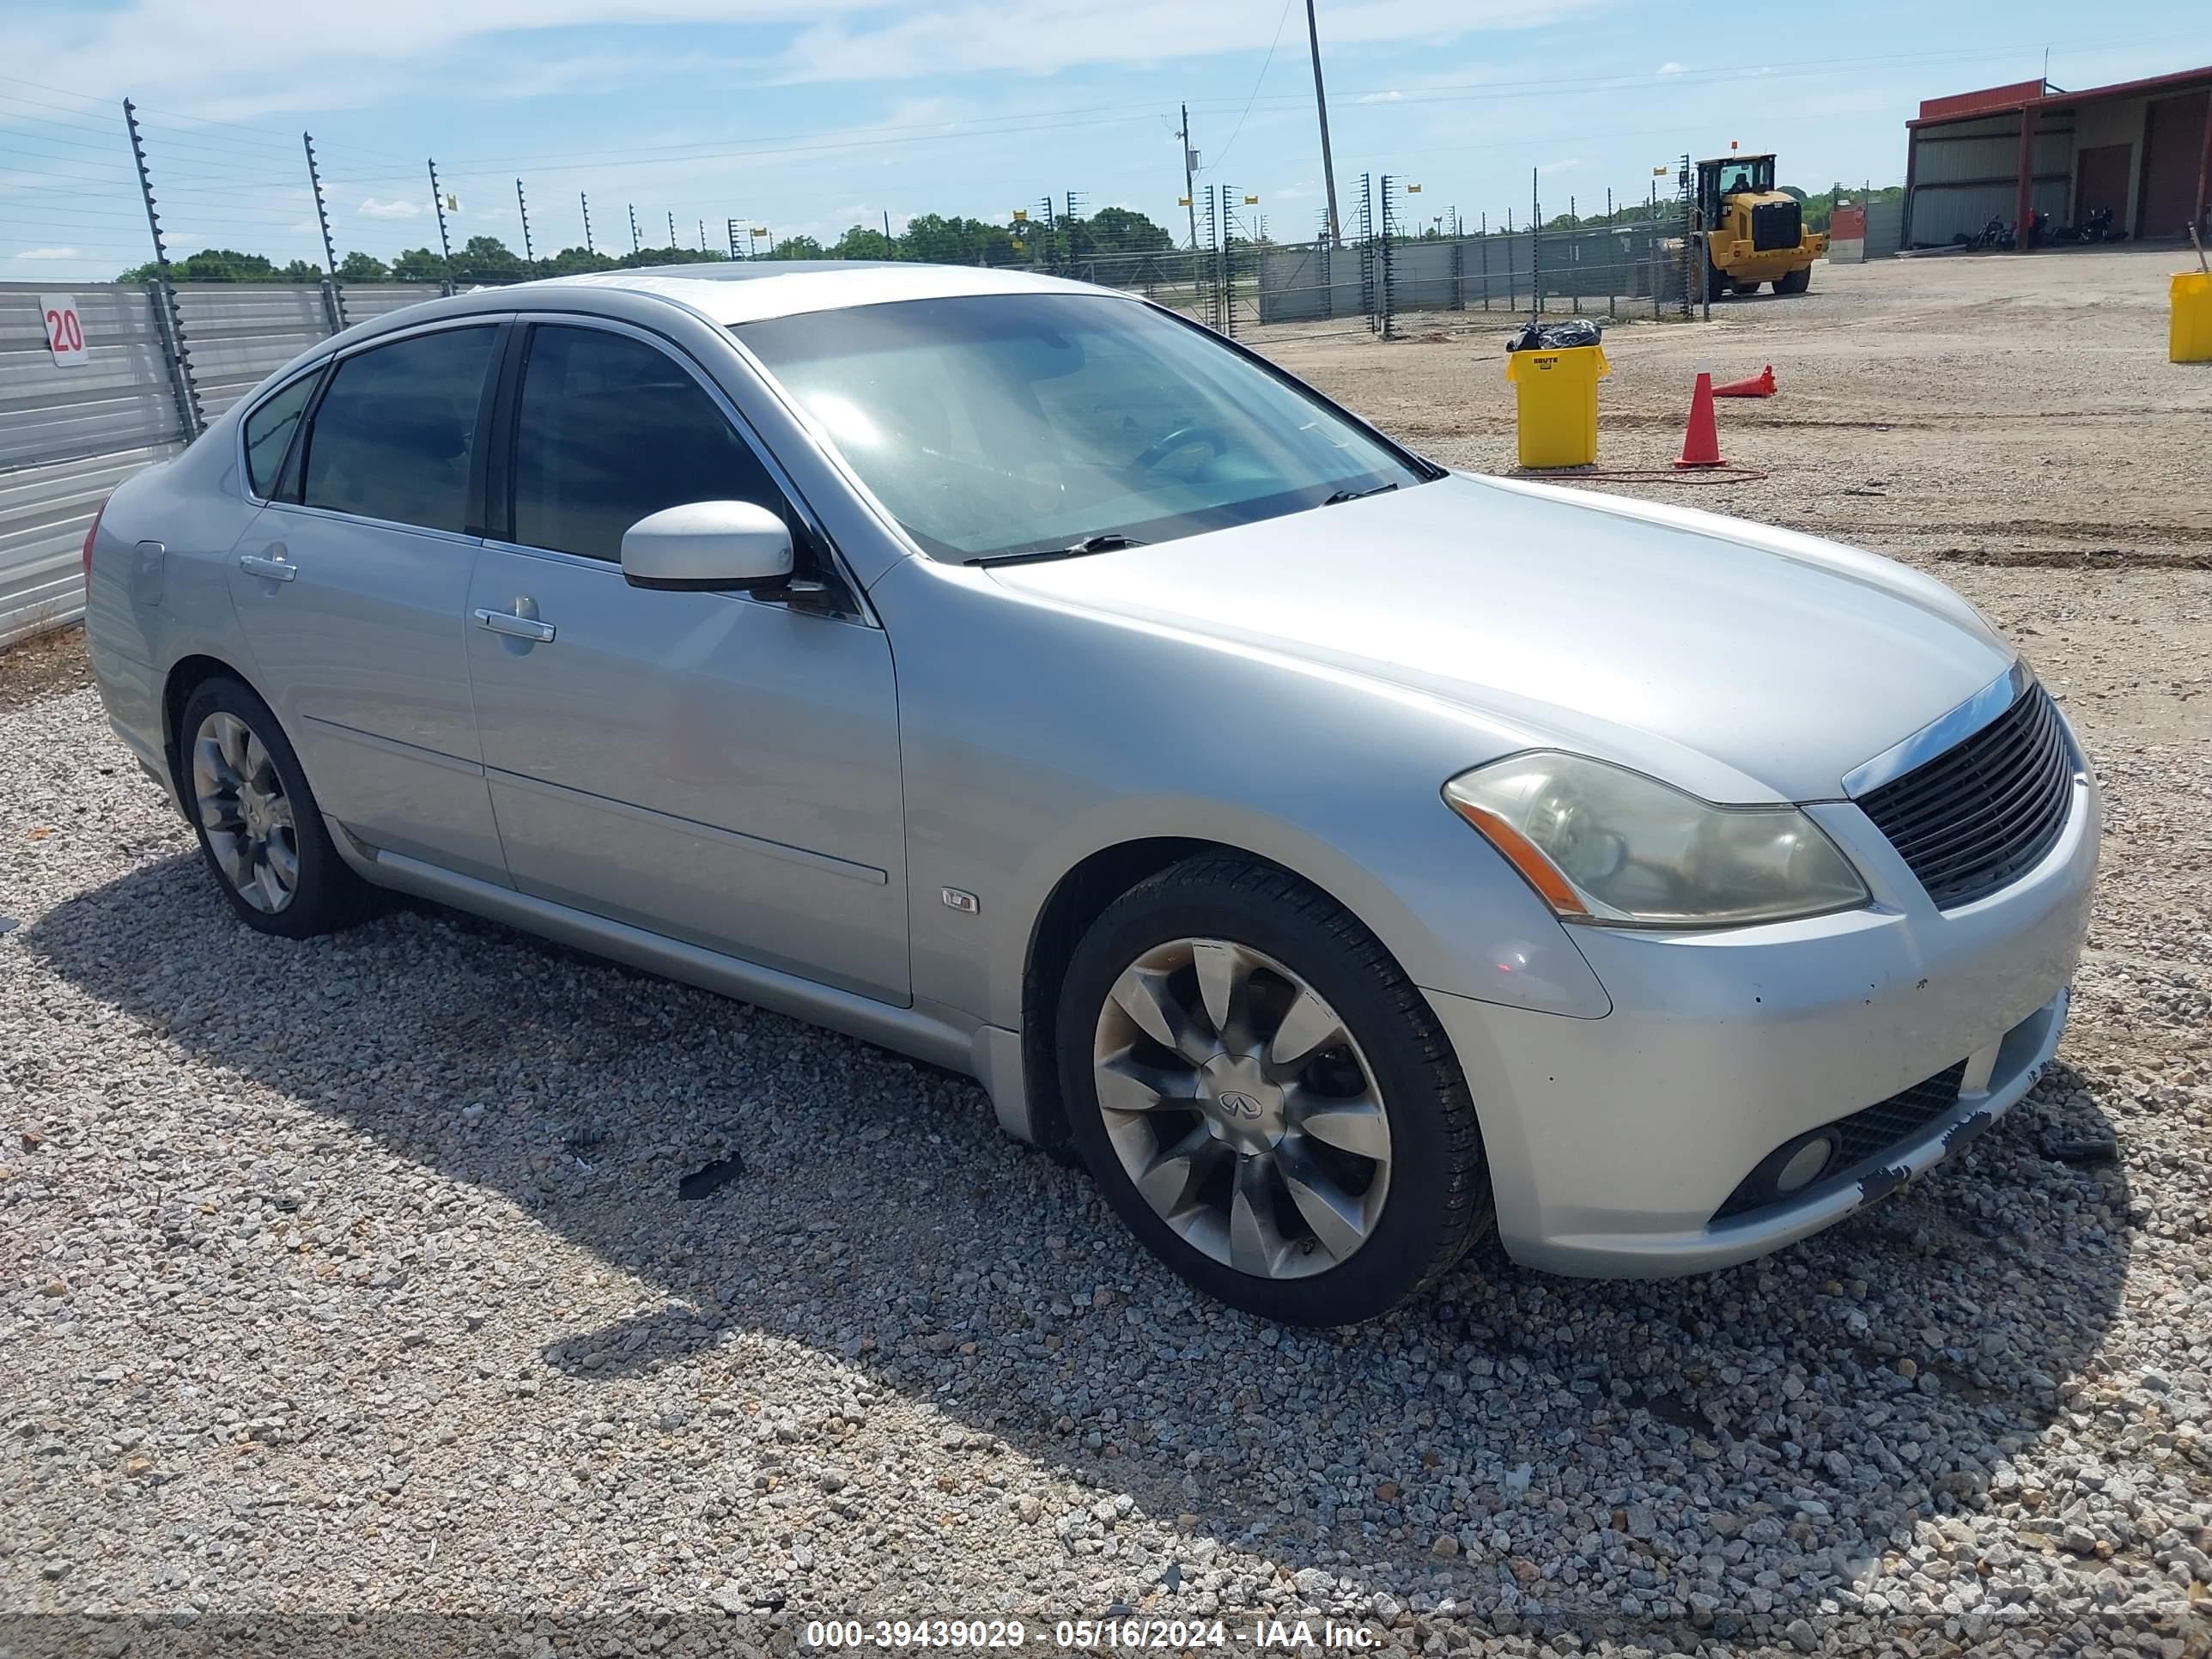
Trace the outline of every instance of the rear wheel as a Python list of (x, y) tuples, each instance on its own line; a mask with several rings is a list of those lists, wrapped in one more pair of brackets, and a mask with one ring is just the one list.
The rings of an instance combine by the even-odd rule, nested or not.
[(1808, 290), (1812, 268), (1808, 265), (1786, 274), (1773, 283), (1774, 291), (1778, 295), (1801, 294)]
[(1077, 1151), (1122, 1219), (1158, 1257), (1210, 1296), (1263, 1316), (1309, 1326), (1345, 1324), (1378, 1316), (1457, 1261), (1491, 1215), (1486, 1170), (1468, 1089), (1425, 1000), (1370, 933), (1325, 894), (1282, 871), (1231, 854), (1194, 859), (1139, 885), (1109, 908), (1076, 949), (1065, 984), (1056, 1030), (1062, 1085)]
[(178, 737), (184, 794), (207, 862), (239, 918), (259, 932), (290, 938), (311, 937), (342, 927), (366, 913), (371, 891), (337, 854), (295, 754), (271, 711), (251, 690), (234, 679), (218, 676), (195, 690), (179, 718)]
[(1724, 270), (1709, 265), (1707, 270), (1706, 295), (1709, 300), (1717, 300), (1723, 297), (1729, 288), (1729, 281)]

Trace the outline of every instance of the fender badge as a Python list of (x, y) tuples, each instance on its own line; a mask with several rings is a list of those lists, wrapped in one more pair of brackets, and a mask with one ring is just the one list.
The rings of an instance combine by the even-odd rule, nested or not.
[(941, 889), (942, 902), (947, 908), (962, 914), (975, 915), (979, 913), (980, 902), (976, 894), (946, 885)]

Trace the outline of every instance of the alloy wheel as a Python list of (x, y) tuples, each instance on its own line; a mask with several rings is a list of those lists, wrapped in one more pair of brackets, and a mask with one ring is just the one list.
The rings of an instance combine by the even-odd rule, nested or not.
[(240, 897), (254, 909), (273, 915), (285, 908), (294, 897), (300, 876), (295, 811), (267, 748), (246, 722), (237, 715), (218, 709), (204, 719), (191, 744), (191, 774), (196, 811), (215, 861)]
[(1191, 1246), (1238, 1271), (1269, 1279), (1303, 1277), (1338, 1267), (1371, 1238), (1388, 1197), (1392, 1142), (1387, 1109), (1374, 1073), (1340, 1016), (1306, 981), (1272, 957), (1224, 939), (1182, 938), (1149, 949), (1116, 977), (1097, 1022), (1093, 1060), (1097, 1095), (1108, 1138), (1130, 1180), (1154, 1212)]

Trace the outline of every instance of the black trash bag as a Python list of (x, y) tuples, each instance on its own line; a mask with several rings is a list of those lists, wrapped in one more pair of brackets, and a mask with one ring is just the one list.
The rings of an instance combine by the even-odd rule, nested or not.
[(1536, 350), (1547, 351), (1598, 345), (1601, 337), (1601, 325), (1593, 319), (1577, 318), (1551, 323), (1529, 322), (1522, 325), (1508, 340), (1508, 353)]

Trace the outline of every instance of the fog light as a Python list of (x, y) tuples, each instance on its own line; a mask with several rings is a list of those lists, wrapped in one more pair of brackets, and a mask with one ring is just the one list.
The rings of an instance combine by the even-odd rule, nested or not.
[(1828, 1137), (1821, 1136), (1808, 1140), (1789, 1157), (1774, 1177), (1775, 1190), (1784, 1195), (1796, 1193), (1811, 1183), (1827, 1166), (1833, 1153), (1833, 1143)]

